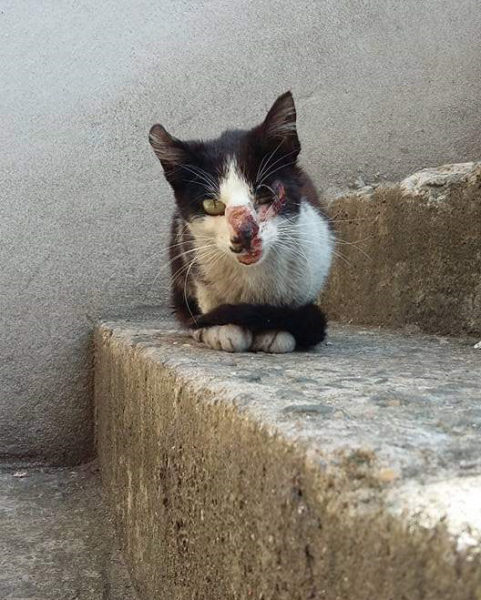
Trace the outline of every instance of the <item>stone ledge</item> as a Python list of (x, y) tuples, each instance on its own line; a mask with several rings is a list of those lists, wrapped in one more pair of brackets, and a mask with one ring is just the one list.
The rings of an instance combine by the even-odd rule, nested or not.
[(481, 329), (481, 162), (449, 165), (420, 171), (395, 186), (368, 187), (330, 202), (329, 212), (338, 235), (338, 253), (323, 302), (331, 318), (350, 323), (396, 327), (410, 326), (429, 333), (459, 335), (465, 334), (480, 335)]
[(103, 480), (122, 539), (123, 550), (144, 600), (196, 598), (214, 600), (249, 598), (290, 600), (312, 598), (363, 600), (400, 598), (437, 600), (481, 598), (480, 538), (481, 524), (481, 452), (479, 396), (481, 385), (479, 354), (469, 341), (332, 326), (329, 341), (315, 352), (281, 356), (254, 354), (229, 355), (196, 346), (169, 321), (122, 321), (103, 323), (96, 331), (96, 402), (98, 447)]

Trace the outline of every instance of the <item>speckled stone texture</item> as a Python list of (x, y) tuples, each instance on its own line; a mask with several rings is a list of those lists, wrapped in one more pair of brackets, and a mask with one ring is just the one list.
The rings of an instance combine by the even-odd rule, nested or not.
[(481, 598), (480, 532), (481, 528), (481, 428), (479, 352), (470, 338), (461, 340), (332, 326), (327, 344), (312, 352), (279, 356), (247, 353), (232, 355), (199, 347), (169, 322), (144, 320), (103, 323), (96, 331), (96, 384), (97, 440), (102, 476), (122, 542), (123, 551), (144, 600), (229, 599), (298, 600), (471, 600)]
[(369, 187), (330, 202), (329, 210), (338, 237), (337, 258), (322, 302), (331, 318), (345, 322), (396, 327), (406, 326), (431, 333), (459, 335), (464, 334), (481, 335), (481, 162), (449, 165), (421, 171), (407, 178), (399, 186), (373, 188)]
[(0, 471), (0, 600), (138, 600), (133, 588), (113, 534), (111, 520), (102, 499), (98, 470), (93, 463), (74, 469), (55, 469), (11, 468), (4, 465)]

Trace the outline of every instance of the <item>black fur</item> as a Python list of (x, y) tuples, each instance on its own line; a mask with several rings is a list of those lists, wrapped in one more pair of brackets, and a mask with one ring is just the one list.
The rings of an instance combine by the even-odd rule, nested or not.
[[(171, 136), (162, 125), (154, 125), (150, 131), (150, 142), (163, 167), (166, 178), (174, 192), (176, 207), (171, 230), (170, 258), (172, 273), (172, 306), (177, 317), (185, 326), (195, 328), (233, 324), (247, 328), (254, 332), (269, 330), (282, 330), (292, 334), (299, 348), (312, 347), (325, 338), (326, 317), (314, 303), (298, 307), (276, 306), (265, 304), (222, 304), (202, 316), (196, 297), (195, 281), (201, 281), (203, 276), (192, 253), (194, 247), (191, 234), (186, 224), (206, 217), (202, 202), (218, 190), (218, 182), (225, 170), (227, 157), (235, 157), (237, 165), (253, 189), (256, 205), (274, 201), (273, 187), (277, 181), (282, 183), (287, 200), (280, 213), (288, 218), (298, 214), (302, 198), (322, 213), (317, 193), (310, 179), (296, 163), (301, 147), (295, 126), (296, 112), (291, 92), (287, 92), (278, 98), (262, 123), (249, 130), (232, 130), (224, 132), (218, 139), (205, 141), (183, 141)], [(270, 161), (269, 169), (262, 169)], [(208, 286), (210, 281), (202, 281)]]
[(231, 324), (244, 327), (254, 332), (266, 330), (282, 330), (291, 333), (296, 340), (297, 348), (308, 348), (321, 342), (325, 337), (327, 321), (324, 314), (316, 304), (310, 304), (295, 308), (257, 304), (240, 303), (235, 305), (225, 304), (219, 306), (209, 312), (191, 319), (187, 325), (195, 329), (217, 325), (224, 325)]

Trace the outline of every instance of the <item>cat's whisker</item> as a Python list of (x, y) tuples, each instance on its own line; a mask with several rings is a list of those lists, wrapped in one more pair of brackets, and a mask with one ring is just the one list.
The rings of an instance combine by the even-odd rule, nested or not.
[[(200, 259), (203, 261), (207, 256), (207, 258), (211, 255), (215, 255), (216, 253), (216, 249), (210, 248), (208, 248), (206, 252), (206, 250), (202, 250), (199, 254), (194, 257), (194, 262)], [(177, 271), (172, 277), (175, 277), (176, 280), (182, 272), (186, 270), (190, 263), (187, 263)]]
[[(373, 236), (370, 236), (351, 242), (344, 240), (335, 237), (335, 246), (342, 245), (348, 245), (354, 248), (369, 260), (373, 260), (371, 256), (361, 248), (356, 245), (356, 244), (360, 243), (365, 240)], [(306, 238), (305, 235), (300, 232), (293, 235), (298, 235), (299, 238), (303, 240), (304, 243), (308, 243), (312, 245), (316, 245), (319, 244), (319, 240), (315, 240), (311, 238)]]
[(347, 264), (349, 267), (353, 268), (353, 266), (351, 262), (346, 259), (346, 257), (338, 251), (336, 250), (332, 250), (332, 253), (337, 257)]
[[(177, 255), (172, 259), (178, 259), (176, 258), (184, 257), (188, 254), (198, 252), (207, 248), (215, 247), (215, 244), (210, 244), (208, 245), (195, 248), (188, 250)], [(165, 270), (171, 266), (169, 262), (169, 264), (163, 266), (158, 272), (150, 286), (150, 290), (151, 290), (160, 276)], [(174, 282), (177, 277), (184, 269), (185, 265), (184, 265), (170, 277)], [(194, 261), (197, 259), (194, 257)]]
[(168, 249), (172, 249), (179, 246), (184, 246), (189, 243), (201, 242), (212, 241), (211, 237), (206, 235), (204, 236), (197, 236), (194, 242), (194, 239), (190, 240), (185, 240), (177, 243), (171, 244), (166, 247)]
[(278, 196), (271, 186), (263, 183), (256, 187), (256, 191), (261, 188), (263, 187), (267, 189), (272, 193), (275, 198), (279, 197)]
[(284, 168), (286, 168), (295, 164), (296, 164), (296, 161), (292, 161), (294, 162), (289, 162), (285, 164), (283, 164), (275, 168), (267, 173), (263, 176), (262, 180), (259, 181), (257, 185), (261, 184), (269, 178), (275, 173)]
[[(284, 154), (275, 161), (271, 163), (267, 169), (264, 169), (262, 175), (258, 178), (256, 178), (256, 182), (261, 183), (274, 172), (277, 170), (272, 171), (273, 167), (277, 165), (283, 160), (299, 151), (296, 149)], [(286, 164), (288, 165), (295, 164), (297, 160)], [(283, 167), (285, 165), (280, 165), (279, 169)]]
[(335, 238), (339, 242), (351, 244), (363, 242), (372, 238), (376, 237), (374, 234), (366, 236), (363, 237), (355, 240), (346, 240), (340, 237), (336, 233)]
[(159, 257), (163, 254), (167, 254), (167, 248), (158, 248), (156, 251), (148, 255), (148, 257), (141, 262), (137, 267), (137, 273), (143, 268), (145, 264), (155, 257)]
[[(137, 272), (149, 261), (155, 256), (159, 256), (163, 254), (168, 254), (170, 249), (181, 246), (184, 246), (186, 242), (180, 242), (178, 243), (169, 245), (158, 249), (154, 252), (148, 255), (146, 259), (137, 267)], [(162, 242), (158, 242), (158, 244), (162, 244)], [(166, 268), (170, 265), (168, 265), (164, 268)]]
[(288, 239), (298, 246), (300, 242), (308, 244), (315, 247), (319, 246), (321, 244), (321, 240), (318, 239), (311, 236), (307, 236), (304, 234), (297, 232), (282, 232), (284, 235), (284, 239)]
[(297, 240), (285, 239), (281, 240), (277, 240), (273, 247), (282, 247), (291, 250), (295, 255), (300, 257), (304, 259), (308, 264), (309, 260), (303, 249), (301, 245), (297, 243)]
[[(258, 191), (257, 190), (263, 187), (267, 189), (273, 194), (275, 200), (279, 197), (278, 196), (271, 186), (270, 186), (266, 184), (261, 184), (256, 187), (256, 192)], [(264, 219), (267, 220), (271, 215), (274, 210), (274, 206), (273, 203), (272, 203), (266, 212)]]
[(204, 170), (199, 167), (195, 167), (192, 165), (179, 165), (184, 169), (193, 174), (206, 184), (206, 187), (214, 193), (218, 192), (218, 185), (214, 178), (208, 173)]
[[(207, 246), (196, 247), (191, 249), (186, 250), (176, 255), (171, 257), (172, 260), (176, 260), (176, 259), (187, 255), (188, 254), (199, 251), (201, 249), (210, 247), (211, 245), (207, 245)], [(168, 265), (164, 265), (166, 266), (162, 268), (166, 268), (170, 266)], [(212, 244), (213, 247), (215, 245), (213, 244)]]
[(265, 154), (259, 166), (258, 170), (256, 174), (255, 181), (258, 181), (262, 175), (263, 171), (266, 169), (269, 164), (271, 160), (275, 155), (282, 144), (284, 140), (282, 138), (279, 143), (269, 155)]
[[(198, 185), (203, 188), (207, 192), (212, 195), (215, 196), (216, 192), (211, 186), (201, 180), (202, 181), (192, 180), (186, 180), (186, 182), (191, 183)], [(201, 195), (198, 196), (201, 197)]]
[[(309, 263), (309, 260), (307, 256), (304, 251), (300, 248), (300, 246), (283, 242), (281, 242), (277, 244), (276, 250), (278, 251), (279, 247), (282, 247), (291, 251), (294, 255), (304, 259), (307, 264)], [(301, 271), (304, 272), (303, 268)]]
[(369, 260), (372, 260), (372, 257), (366, 252), (361, 248), (356, 245), (356, 242), (350, 242), (336, 239), (336, 245), (346, 245), (351, 246), (364, 256)]
[(215, 252), (205, 256), (203, 258), (203, 267), (211, 267), (211, 268), (217, 265), (220, 261), (226, 254), (222, 252)]
[[(177, 280), (185, 269), (187, 265), (183, 265), (182, 267), (178, 269), (175, 273), (170, 276), (169, 279), (170, 283), (172, 284), (177, 281)], [(159, 272), (156, 277), (152, 283), (150, 290), (151, 292), (154, 285), (160, 274)]]
[(268, 166), (270, 161), (276, 153), (284, 141), (284, 139), (282, 139), (273, 151), (269, 156), (264, 164), (267, 155), (264, 155), (264, 156), (259, 166), (256, 176), (255, 180), (256, 182), (260, 180), (264, 171), (267, 167)]
[[(298, 240), (289, 239), (285, 240), (277, 240), (276, 243), (277, 245), (281, 245), (294, 251), (299, 250), (300, 246), (298, 243)], [(340, 251), (333, 250), (334, 254), (345, 261), (349, 266), (353, 265), (346, 259), (344, 255), (339, 252)], [(307, 243), (314, 246), (319, 244), (318, 240), (314, 241), (311, 239), (304, 239), (302, 243)], [(303, 257), (307, 259), (307, 255), (303, 254)]]

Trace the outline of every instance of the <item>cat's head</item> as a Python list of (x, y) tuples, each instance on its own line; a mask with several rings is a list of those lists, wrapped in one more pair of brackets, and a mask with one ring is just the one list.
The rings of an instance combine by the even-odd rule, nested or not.
[(260, 262), (283, 236), (283, 228), (288, 227), (299, 210), (301, 182), (300, 171), (296, 164), (300, 148), (296, 127), (296, 112), (292, 94), (288, 92), (278, 98), (261, 124), (248, 131), (226, 131), (217, 139), (210, 141), (182, 141), (172, 136), (159, 123), (150, 129), (149, 140), (163, 167), (165, 176), (173, 190), (179, 212), (200, 244), (214, 244), (217, 249), (243, 265), (252, 265)]

